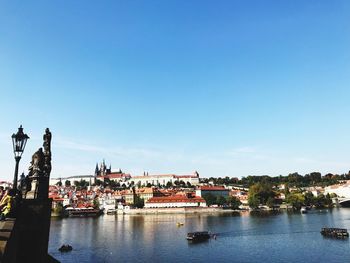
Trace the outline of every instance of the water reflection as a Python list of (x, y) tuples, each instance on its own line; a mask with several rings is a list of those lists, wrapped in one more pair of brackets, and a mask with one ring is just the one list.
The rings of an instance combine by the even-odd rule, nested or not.
[[(306, 256), (309, 262), (317, 262), (316, 259), (322, 262), (338, 262), (339, 257), (333, 255), (341, 253), (343, 261), (350, 261), (349, 240), (343, 240), (339, 242), (323, 238), (319, 232), (323, 226), (333, 226), (350, 228), (350, 209), (335, 209), (327, 212), (314, 210), (307, 214), (279, 212), (267, 213), (240, 213), (173, 215), (127, 215), (105, 216), (97, 218), (71, 218), (60, 220), (52, 220), (49, 251), (58, 259), (64, 262), (115, 262), (120, 261), (131, 262), (181, 262), (185, 261), (198, 262), (228, 262), (232, 261), (241, 262), (280, 262), (291, 261), (295, 262), (304, 261)], [(189, 232), (207, 230), (218, 234), (216, 240), (212, 239), (202, 243), (193, 245), (186, 240), (186, 234)], [(73, 251), (65, 254), (60, 254), (57, 250), (61, 245), (66, 243), (73, 245)], [(182, 227), (177, 227), (177, 222), (185, 223)]]

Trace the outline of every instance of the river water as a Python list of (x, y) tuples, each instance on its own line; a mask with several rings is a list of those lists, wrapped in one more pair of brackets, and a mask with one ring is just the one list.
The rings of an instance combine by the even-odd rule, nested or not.
[[(321, 228), (326, 226), (331, 227), (350, 228), (350, 209), (341, 208), (330, 210), (313, 210), (307, 214), (281, 212), (277, 213), (238, 213), (174, 215), (106, 215), (96, 218), (79, 218), (53, 219), (51, 223), (49, 253), (61, 262), (224, 262), (350, 262), (350, 240), (324, 238), (320, 233)], [(211, 239), (205, 242), (192, 244), (185, 239), (187, 232), (207, 230), (217, 234), (217, 239)], [(63, 244), (72, 244), (73, 250), (67, 253), (60, 253), (57, 249)], [(176, 222), (182, 222), (185, 226), (177, 227)]]

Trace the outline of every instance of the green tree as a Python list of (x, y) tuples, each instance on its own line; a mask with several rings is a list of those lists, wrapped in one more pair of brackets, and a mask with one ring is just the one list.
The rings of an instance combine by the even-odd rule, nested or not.
[(240, 200), (237, 198), (233, 196), (229, 196), (228, 198), (227, 196), (226, 202), (228, 206), (232, 209), (239, 209), (239, 207), (241, 204)]
[(103, 182), (103, 186), (106, 187), (110, 185), (110, 179), (109, 178), (105, 178)]
[(95, 184), (98, 186), (104, 185), (103, 184), (103, 182), (101, 180), (97, 179)]
[(321, 194), (319, 195), (314, 199), (316, 199), (315, 204), (315, 205), (317, 208), (332, 207), (333, 203), (332, 204), (332, 200), (329, 194), (325, 195)]
[(65, 181), (65, 186), (67, 187), (71, 186), (71, 182), (68, 180)]
[(85, 180), (81, 179), (80, 181), (74, 181), (74, 184), (77, 188), (82, 189), (86, 189), (89, 184), (90, 183)]
[(269, 208), (273, 208), (275, 204), (275, 199), (273, 197), (269, 197), (266, 203), (266, 204)]
[(89, 182), (85, 180), (81, 179), (83, 180), (80, 180), (80, 185), (83, 189), (87, 189), (87, 186), (89, 186)]
[(266, 204), (267, 200), (270, 198), (274, 198), (275, 197), (275, 193), (272, 188), (272, 185), (269, 183), (259, 183), (261, 182), (254, 184), (249, 188), (249, 197), (254, 196), (259, 200), (259, 204)]
[(60, 187), (62, 186), (62, 182), (60, 181), (59, 181), (55, 184)]
[(325, 198), (325, 205), (328, 207), (332, 207), (333, 206), (333, 202), (331, 197), (329, 193), (328, 192)]
[(288, 184), (285, 184), (285, 188), (284, 193), (286, 196), (290, 194), (290, 192)]
[(226, 204), (226, 200), (225, 197), (224, 197), (220, 195), (219, 194), (216, 198), (216, 199), (215, 203), (220, 206), (222, 206)]
[(204, 200), (205, 199), (207, 206), (210, 206), (216, 203), (216, 198), (213, 194), (209, 193), (205, 194), (203, 196)]
[(117, 182), (113, 180), (111, 180), (109, 184), (110, 188), (114, 190), (118, 187), (117, 184)]
[(98, 198), (95, 198), (93, 201), (93, 206), (95, 209), (99, 209), (100, 208), (100, 204)]
[(180, 179), (179, 184), (181, 187), (186, 187), (186, 183), (182, 180), (181, 181)]
[(305, 200), (304, 202), (306, 206), (313, 206), (315, 203), (315, 199), (314, 195), (310, 192), (306, 192), (304, 195)]
[(135, 195), (134, 202), (134, 206), (138, 208), (143, 208), (144, 206), (144, 199), (139, 197), (138, 195)]
[(298, 187), (303, 186), (304, 177), (296, 172), (294, 173), (289, 174), (287, 178), (288, 182), (288, 184), (292, 186), (296, 186)]
[(292, 205), (294, 209), (299, 209), (304, 205), (305, 199), (304, 195), (300, 193), (290, 193), (286, 198), (286, 202)]
[(249, 207), (251, 207), (253, 209), (259, 208), (258, 207), (260, 203), (258, 197), (255, 195), (248, 195), (248, 203)]

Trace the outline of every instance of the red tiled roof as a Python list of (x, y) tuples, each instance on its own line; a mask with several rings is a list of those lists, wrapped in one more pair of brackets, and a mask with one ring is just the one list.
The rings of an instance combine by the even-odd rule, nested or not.
[(64, 198), (53, 198), (53, 201), (56, 202), (60, 201), (64, 201)]
[(112, 174), (107, 177), (114, 179), (117, 178), (123, 178), (123, 175), (121, 174)]
[(189, 198), (183, 195), (177, 195), (173, 196), (157, 197), (153, 197), (151, 198), (146, 202), (151, 203), (183, 203), (194, 202), (196, 203), (201, 202), (201, 203), (206, 201), (203, 198), (199, 197)]
[(131, 178), (138, 179), (149, 178), (147, 177), (151, 178), (154, 177), (156, 178), (167, 177), (180, 178), (178, 179), (183, 178), (198, 178), (198, 176), (194, 175), (183, 175), (167, 174), (157, 174), (159, 175), (155, 174), (157, 175), (147, 175), (135, 176), (131, 176)]
[(193, 175), (177, 175), (174, 177), (180, 179), (183, 178), (199, 178), (197, 176)]
[(175, 175), (173, 174), (165, 174), (163, 175), (149, 175), (135, 176), (131, 176), (131, 179), (140, 179), (147, 178), (158, 177), (156, 178), (163, 177), (175, 177)]
[(144, 188), (140, 188), (136, 190), (136, 193), (141, 194), (141, 193), (145, 194), (150, 193), (148, 194), (153, 193), (159, 192), (158, 189), (151, 187), (146, 187)]
[(198, 189), (206, 191), (230, 191), (230, 190), (225, 188), (222, 186), (202, 186)]

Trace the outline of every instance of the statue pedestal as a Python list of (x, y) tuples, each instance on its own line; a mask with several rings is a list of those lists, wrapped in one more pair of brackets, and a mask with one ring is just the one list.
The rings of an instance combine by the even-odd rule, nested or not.
[(49, 181), (47, 177), (42, 176), (40, 177), (32, 177), (31, 187), (31, 191), (28, 191), (25, 195), (24, 199), (46, 199), (48, 195)]
[(30, 190), (32, 191), (27, 192), (25, 198), (26, 199), (35, 199), (36, 197), (36, 191), (34, 190)]
[(33, 199), (37, 198), (38, 186), (39, 185), (38, 178), (37, 176), (29, 178), (31, 179), (31, 186), (30, 188), (31, 190), (27, 192), (23, 198), (26, 199)]
[(46, 262), (48, 255), (48, 247), (50, 226), (51, 214), (52, 199), (47, 198), (45, 199), (25, 199), (20, 202), (16, 221), (15, 225), (18, 238), (18, 256), (17, 262)]

